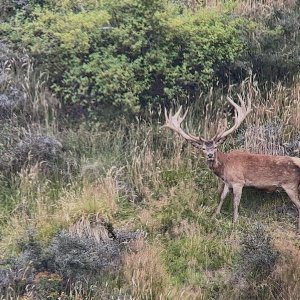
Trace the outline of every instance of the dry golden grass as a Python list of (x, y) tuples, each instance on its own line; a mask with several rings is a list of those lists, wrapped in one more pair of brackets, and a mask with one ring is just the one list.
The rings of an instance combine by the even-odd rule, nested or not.
[(287, 126), (286, 128), (288, 132), (294, 132), (300, 130), (300, 95), (299, 91), (300, 87), (300, 82), (299, 77), (295, 77), (290, 87), (283, 86), (280, 82), (275, 85), (269, 90), (264, 99), (261, 95), (261, 91), (256, 88), (256, 94), (252, 95), (254, 106), (253, 112), (251, 113), (250, 118), (252, 124), (261, 125), (272, 120), (279, 120)]
[[(97, 180), (83, 180), (82, 187), (74, 186), (60, 192), (55, 200), (47, 194), (48, 182), (38, 183), (38, 165), (21, 172), (19, 193), (22, 200), (2, 233), (0, 248), (2, 254), (10, 253), (17, 241), (29, 227), (36, 229), (40, 240), (47, 242), (51, 236), (61, 229), (66, 228), (72, 232), (97, 239), (108, 239), (107, 231), (93, 225), (107, 221), (120, 222), (114, 218), (120, 207), (120, 182), (117, 174), (121, 174), (121, 180), (126, 179), (142, 196), (140, 205), (134, 206), (137, 213), (131, 220), (125, 220), (131, 224), (147, 228), (152, 235), (160, 234), (164, 216), (159, 215), (167, 208), (174, 214), (174, 223), (168, 232), (175, 239), (186, 235), (190, 240), (183, 245), (184, 249), (197, 248), (199, 244), (217, 240), (215, 233), (209, 233), (198, 224), (189, 221), (181, 214), (181, 210), (191, 211), (211, 226), (215, 226), (216, 230), (227, 232), (229, 226), (229, 218), (214, 221), (217, 225), (212, 222), (210, 217), (211, 203), (201, 206), (200, 201), (205, 196), (215, 197), (216, 182), (204, 171), (200, 189), (196, 184), (192, 175), (186, 178), (181, 173), (177, 183), (169, 185), (163, 175), (167, 171), (176, 173), (184, 165), (186, 173), (196, 171), (195, 164), (202, 165), (202, 161), (194, 163), (191, 147), (183, 148), (183, 140), (166, 131), (159, 131), (161, 142), (153, 143), (157, 128), (141, 124), (141, 128), (130, 128), (130, 154), (123, 161), (122, 172), (116, 167), (110, 169), (104, 174), (99, 172)], [(279, 82), (264, 97), (253, 79), (246, 80), (240, 88), (239, 93), (246, 99), (250, 97), (253, 104), (253, 111), (244, 123), (245, 135), (245, 144), (239, 146), (259, 153), (274, 153), (282, 150), (279, 143), (289, 141), (300, 129), (299, 78), (295, 78), (294, 83), (289, 87), (283, 87)], [(205, 288), (194, 285), (172, 285), (170, 275), (160, 255), (165, 246), (155, 241), (151, 244), (138, 240), (134, 251), (124, 255), (124, 275), (133, 297), (137, 299), (206, 299), (207, 295)], [(285, 235), (274, 237), (276, 245), (282, 256), (270, 279), (270, 287), (279, 288), (283, 299), (292, 299), (300, 292), (297, 279), (300, 275), (298, 246), (294, 240), (298, 237), (291, 235), (287, 243)], [(224, 239), (219, 245), (217, 241), (215, 247), (221, 256), (231, 263), (232, 253), (240, 251), (237, 239), (239, 228), (230, 235), (219, 237)], [(288, 128), (287, 133), (279, 138), (275, 137), (266, 142), (262, 126), (267, 122), (277, 122), (279, 118)], [(204, 263), (203, 276), (209, 286), (213, 281), (217, 284), (227, 281), (230, 270), (225, 268), (212, 271)], [(196, 132), (215, 128), (216, 124), (210, 121), (216, 119), (212, 108), (203, 119), (199, 117), (199, 127), (190, 132)], [(95, 146), (97, 139), (91, 135), (88, 143)], [(192, 128), (192, 122), (188, 118), (187, 125)], [(122, 136), (122, 131), (120, 130), (116, 139)], [(114, 135), (108, 134), (107, 141)], [(223, 241), (229, 247), (222, 247)], [(257, 129), (249, 131), (250, 126)], [(113, 149), (115, 154), (120, 149)], [(99, 166), (103, 162), (99, 158)], [(232, 141), (237, 137), (233, 134)], [(195, 261), (188, 262), (193, 265)], [(163, 238), (169, 238), (167, 234)], [(189, 274), (192, 278), (195, 274)], [(227, 226), (226, 230), (221, 227)]]
[(239, 0), (241, 1), (237, 1), (237, 6), (236, 4), (235, 12), (242, 16), (245, 15), (254, 17), (260, 15), (267, 15), (271, 13), (274, 8), (280, 9), (280, 8), (284, 7), (285, 9), (288, 8), (293, 9), (293, 8), (296, 4), (296, 0)]
[(136, 299), (167, 299), (171, 289), (169, 276), (164, 266), (161, 256), (162, 249), (159, 243), (155, 243), (151, 245), (147, 243), (142, 239), (137, 240), (132, 247), (136, 250), (124, 255), (123, 260), (123, 267), (125, 278), (130, 287), (131, 293)]
[[(286, 9), (288, 8), (293, 9), (296, 4), (296, 0), (239, 0), (235, 2), (235, 6), (234, 11), (242, 16), (244, 15), (256, 17), (259, 15), (266, 15), (272, 12), (273, 8), (279, 9), (284, 7)], [(212, 8), (220, 10), (224, 10), (224, 0), (185, 0), (184, 2), (192, 11), (196, 11), (198, 9), (202, 7), (207, 8)]]
[[(153, 193), (153, 189), (158, 189), (162, 186), (161, 179), (161, 171), (167, 168), (172, 169), (178, 169), (179, 166), (182, 165), (183, 159), (182, 147), (185, 142), (181, 139), (177, 138), (166, 130), (160, 128), (160, 132), (167, 141), (159, 144), (154, 147), (153, 144), (153, 140), (155, 133), (155, 127), (148, 128), (144, 137), (142, 145), (138, 145), (132, 149), (131, 156), (132, 154), (132, 160), (126, 164), (126, 170), (129, 172), (132, 183), (140, 197), (141, 197), (146, 201), (152, 199)], [(173, 159), (166, 159), (165, 156), (166, 148), (170, 150), (168, 154)], [(148, 187), (151, 182), (151, 189)]]
[[(299, 94), (300, 84), (299, 77), (295, 77), (291, 85), (288, 87), (279, 82), (275, 84), (266, 92), (259, 89), (255, 78), (250, 77), (241, 84), (237, 91), (241, 95), (244, 100), (251, 100), (252, 106), (252, 111), (247, 117), (242, 127), (243, 141), (243, 149), (256, 153), (267, 154), (281, 155), (285, 154), (285, 150), (284, 145), (288, 143), (293, 143), (297, 139), (300, 128), (300, 92)], [(230, 137), (234, 144), (238, 134), (235, 134)], [(233, 100), (237, 101), (236, 97), (233, 97)]]
[[(240, 147), (255, 153), (281, 155), (285, 154), (284, 144), (295, 141), (298, 137), (300, 129), (300, 79), (297, 75), (289, 86), (284, 85), (280, 82), (276, 83), (267, 91), (259, 88), (255, 77), (249, 77), (238, 87), (233, 91), (229, 90), (229, 95), (234, 101), (238, 101), (237, 93), (246, 101), (251, 99), (252, 107), (252, 111), (247, 117), (241, 128), (244, 140), (242, 145), (234, 145), (239, 133), (234, 133), (229, 139), (235, 148)], [(223, 106), (217, 111), (215, 107), (216, 100), (214, 95), (218, 93), (212, 89), (205, 99), (201, 100), (208, 102), (205, 115), (200, 115), (196, 116), (194, 112), (195, 107), (191, 107), (185, 123), (188, 131), (194, 134), (199, 134), (207, 138), (211, 138), (216, 132), (218, 126), (226, 116), (222, 116), (221, 110), (230, 111), (229, 106), (226, 102), (226, 95), (222, 100)], [(182, 145), (176, 145), (177, 152), (174, 152), (173, 158), (171, 162), (173, 168), (178, 167), (183, 159), (189, 153), (181, 153)], [(227, 116), (229, 127), (233, 122), (233, 115)], [(199, 120), (197, 126), (190, 120), (197, 118)], [(183, 140), (175, 136), (174, 139), (182, 141)]]
[(290, 300), (294, 299), (298, 299), (300, 294), (300, 284), (299, 280), (300, 276), (300, 244), (297, 233), (287, 228), (273, 231), (273, 236), (276, 249), (279, 251), (280, 256), (275, 268), (270, 277), (268, 281), (268, 285), (270, 290), (270, 295), (269, 299), (286, 299)]
[[(3, 229), (0, 244), (1, 253), (5, 255), (16, 250), (17, 241), (25, 235), (28, 229), (34, 230), (41, 241), (48, 243), (52, 236), (63, 228), (72, 228), (69, 230), (90, 234), (97, 238), (103, 238), (104, 233), (93, 229), (90, 220), (92, 217), (96, 221), (103, 220), (108, 221), (118, 209), (118, 190), (115, 181), (109, 171), (108, 174), (96, 183), (84, 183), (82, 190), (74, 189), (62, 191), (58, 199), (53, 200), (47, 192), (47, 183), (40, 185), (32, 179), (31, 173), (26, 175), (22, 174), (22, 182), (20, 189), (22, 200), (13, 213), (7, 225)], [(34, 190), (31, 185), (34, 185)]]

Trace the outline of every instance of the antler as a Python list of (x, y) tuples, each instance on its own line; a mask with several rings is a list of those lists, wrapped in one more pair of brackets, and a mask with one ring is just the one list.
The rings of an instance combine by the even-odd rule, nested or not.
[(181, 109), (182, 111), (182, 107), (181, 105), (179, 109), (172, 117), (171, 111), (169, 112), (169, 116), (165, 107), (165, 114), (166, 122), (163, 126), (163, 127), (167, 127), (171, 129), (176, 132), (188, 141), (194, 142), (197, 143), (201, 143), (202, 138), (200, 137), (195, 136), (189, 133), (186, 133), (180, 126), (182, 122), (185, 118), (188, 112), (188, 110), (187, 109), (183, 116), (184, 117), (180, 117)]
[[(247, 103), (247, 107), (245, 102), (240, 95), (238, 95), (240, 106), (236, 103), (229, 97), (227, 97), (228, 102), (235, 108), (235, 123), (230, 129), (226, 130), (227, 126), (227, 119), (224, 120), (223, 124), (219, 124), (216, 135), (211, 139), (220, 143), (226, 137), (237, 129), (240, 128), (239, 127), (246, 117), (251, 111), (251, 101), (248, 97)], [(189, 142), (196, 143), (194, 146), (201, 144), (206, 141), (208, 141), (200, 136), (196, 136), (191, 134), (184, 131), (180, 126), (182, 122), (185, 118), (188, 112), (188, 110), (184, 113), (183, 117), (179, 117), (182, 109), (181, 105), (179, 109), (172, 117), (172, 112), (167, 112), (165, 107), (165, 114), (166, 122), (162, 127), (167, 127), (171, 129), (176, 132)]]
[(240, 106), (236, 103), (229, 97), (227, 97), (228, 102), (235, 108), (235, 123), (230, 129), (226, 130), (227, 125), (221, 128), (219, 127), (216, 134), (213, 138), (213, 140), (217, 141), (224, 138), (236, 130), (241, 124), (246, 117), (251, 111), (251, 101), (249, 97), (247, 103), (247, 108), (245, 102), (240, 95), (238, 95), (239, 101), (241, 105)]

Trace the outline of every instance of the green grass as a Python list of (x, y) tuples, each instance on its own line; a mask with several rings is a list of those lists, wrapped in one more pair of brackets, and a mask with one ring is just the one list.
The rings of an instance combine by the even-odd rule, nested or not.
[(205, 272), (214, 271), (225, 267), (229, 268), (232, 264), (234, 252), (230, 245), (226, 245), (223, 241), (224, 236), (216, 235), (207, 235), (204, 237), (202, 231), (190, 234), (192, 236), (185, 236), (176, 238), (167, 242), (166, 244), (165, 259), (168, 271), (177, 284), (200, 284), (204, 285), (206, 281)]
[[(119, 144), (118, 136), (109, 141), (104, 139), (100, 142), (96, 138), (91, 140), (92, 134), (81, 129), (81, 139), (71, 144), (75, 153), (76, 142), (83, 153), (80, 166), (86, 171), (76, 179), (78, 183), (65, 188), (53, 184), (45, 178), (34, 182), (25, 174), (13, 183), (13, 187), (7, 187), (6, 201), (2, 202), (4, 220), (2, 224), (3, 237), (1, 243), (5, 253), (13, 252), (14, 246), (21, 238), (27, 226), (34, 226), (37, 231), (37, 237), (45, 246), (53, 236), (63, 228), (67, 229), (74, 221), (83, 215), (100, 214), (107, 218), (115, 227), (124, 226), (147, 231), (147, 240), (151, 243), (159, 238), (162, 253), (157, 258), (170, 279), (163, 288), (159, 287), (158, 295), (167, 299), (167, 293), (173, 293), (173, 299), (179, 299), (179, 294), (183, 292), (188, 295), (195, 285), (200, 289), (193, 297), (206, 299), (218, 296), (238, 263), (239, 244), (235, 240), (245, 228), (254, 222), (261, 222), (267, 226), (272, 225), (278, 219), (283, 222), (290, 222), (285, 217), (279, 218), (276, 213), (276, 208), (287, 204), (285, 195), (277, 193), (268, 193), (245, 188), (241, 202), (239, 223), (235, 226), (231, 225), (232, 213), (232, 195), (228, 196), (218, 219), (212, 216), (219, 200), (217, 179), (206, 166), (204, 160), (195, 157), (190, 147), (182, 149), (175, 136), (172, 142), (173, 155), (164, 156), (164, 136), (161, 143), (156, 142), (155, 148), (148, 142), (141, 147), (132, 146), (142, 143), (143, 134), (139, 131), (135, 137), (134, 132), (122, 142), (123, 146)], [(119, 287), (129, 294), (135, 290), (130, 280), (125, 280), (120, 272), (119, 277)], [(15, 211), (21, 202), (27, 208), (27, 213), (22, 212), (12, 218), (8, 215), (8, 211)], [(89, 291), (89, 287), (85, 287), (80, 293), (89, 299), (93, 299), (94, 294)], [(151, 299), (154, 287), (144, 283), (152, 292), (145, 292), (145, 299)], [(152, 125), (143, 128), (152, 135)], [(14, 226), (15, 230), (14, 238), (9, 234)], [(143, 292), (139, 289), (136, 294), (143, 298)], [(145, 260), (141, 252), (136, 259)], [(87, 168), (90, 160), (94, 161), (94, 165)], [(152, 280), (143, 276), (142, 281)], [(129, 268), (134, 266), (126, 265), (124, 272)], [(104, 284), (99, 281), (98, 288)], [(88, 137), (85, 143), (84, 134)]]
[[(139, 265), (130, 260), (117, 275), (118, 279), (108, 280), (106, 287), (116, 292), (121, 290), (128, 295), (138, 295), (138, 299), (155, 299), (154, 295), (163, 299), (180, 299), (180, 295), (185, 295), (189, 299), (208, 299), (217, 297), (226, 290), (226, 286), (239, 262), (239, 237), (244, 230), (255, 222), (260, 222), (269, 228), (276, 226), (276, 222), (288, 223), (293, 228), (294, 219), (277, 214), (276, 209), (290, 205), (285, 195), (280, 193), (267, 193), (246, 188), (242, 198), (238, 225), (232, 226), (232, 195), (227, 197), (220, 215), (216, 219), (213, 214), (219, 200), (217, 179), (206, 166), (201, 157), (196, 157), (191, 147), (182, 147), (175, 135), (170, 141), (168, 133), (162, 133), (161, 141), (151, 144), (157, 129), (150, 124), (141, 128), (137, 128), (136, 136), (134, 130), (120, 142), (119, 137), (124, 129), (120, 128), (116, 136), (110, 134), (100, 142), (91, 132), (80, 128), (80, 139), (76, 141), (74, 131), (67, 143), (73, 142), (69, 152), (81, 158), (81, 174), (73, 178), (74, 183), (65, 187), (51, 183), (48, 179), (42, 177), (37, 181), (32, 181), (28, 173), (16, 174), (11, 186), (6, 186), (2, 191), (2, 198), (1, 247), (3, 254), (16, 253), (15, 248), (27, 229), (32, 225), (37, 231), (37, 239), (46, 246), (51, 238), (63, 228), (66, 229), (83, 216), (100, 214), (116, 228), (128, 227), (145, 231), (147, 243), (154, 246), (147, 246), (150, 254), (158, 239), (161, 253), (154, 255), (156, 261), (149, 262), (141, 250), (135, 253), (135, 260), (146, 268), (153, 268), (153, 264), (161, 266), (160, 272), (169, 278), (162, 285), (152, 282), (152, 278), (140, 274)], [(88, 299), (94, 299), (95, 295), (100, 295), (100, 289), (105, 283), (100, 280), (92, 294), (90, 287), (84, 287), (79, 291), (74, 287), (68, 299), (73, 299), (77, 293)], [(169, 153), (165, 153), (165, 137), (171, 145)], [(144, 286), (137, 289), (130, 276)], [(19, 212), (13, 216), (8, 215), (12, 211)], [(118, 285), (112, 284), (117, 280)], [(148, 140), (144, 140), (146, 133)]]
[[(288, 197), (283, 193), (268, 193), (251, 189), (244, 189), (240, 207), (239, 220), (236, 225), (232, 225), (232, 194), (226, 199), (220, 215), (216, 218), (212, 215), (219, 201), (218, 180), (206, 165), (201, 153), (170, 132), (159, 128), (163, 120), (150, 117), (144, 123), (139, 120), (123, 121), (111, 127), (102, 125), (94, 128), (85, 124), (75, 127), (62, 128), (58, 132), (57, 120), (53, 120), (52, 133), (64, 146), (67, 157), (76, 161), (77, 171), (68, 170), (66, 175), (62, 173), (63, 165), (55, 165), (53, 177), (40, 171), (38, 164), (0, 178), (0, 244), (1, 260), (20, 254), (19, 244), (26, 239), (29, 230), (35, 231), (37, 242), (46, 247), (54, 236), (63, 229), (67, 230), (80, 225), (80, 220), (86, 221), (85, 225), (96, 216), (112, 225), (116, 229), (139, 230), (143, 232), (142, 238), (134, 242), (131, 250), (123, 254), (120, 269), (114, 274), (101, 274), (93, 286), (71, 283), (64, 291), (67, 299), (108, 299), (109, 295), (124, 296), (134, 299), (239, 299), (250, 291), (261, 296), (262, 286), (271, 286), (263, 291), (264, 299), (274, 299), (274, 285), (280, 290), (283, 299), (289, 295), (295, 296), (299, 290), (298, 280), (300, 273), (295, 265), (299, 264), (299, 240), (295, 233), (295, 215)], [(262, 223), (270, 235), (281, 255), (271, 275), (258, 284), (250, 273), (246, 286), (234, 285), (234, 279), (240, 266), (241, 236), (256, 223)], [(299, 83), (295, 81), (295, 87), (289, 87), (292, 97), (287, 108), (281, 106), (282, 99), (286, 100), (286, 90), (272, 102), (274, 110), (268, 111), (269, 103), (263, 104), (260, 97), (265, 91), (255, 94), (243, 87), (236, 87), (246, 95), (253, 97), (254, 110), (242, 129), (247, 133), (247, 144), (244, 139), (237, 140), (234, 134), (223, 147), (228, 151), (248, 145), (259, 145), (260, 136), (255, 135), (255, 131), (247, 132), (248, 127), (266, 123), (280, 112), (289, 123), (289, 137), (296, 136), (299, 130), (297, 103)], [(195, 116), (192, 107), (186, 124), (198, 124), (199, 128), (208, 128), (208, 120), (216, 119), (214, 114)], [(21, 299), (21, 292), (15, 287), (5, 299)], [(40, 123), (36, 132), (32, 124), (27, 124), (33, 134), (42, 133), (44, 124)], [(53, 275), (49, 275), (43, 284), (47, 286)], [(11, 146), (8, 140), (3, 151)], [(287, 136), (282, 136), (277, 140), (284, 140)], [(257, 146), (257, 152), (263, 150)]]

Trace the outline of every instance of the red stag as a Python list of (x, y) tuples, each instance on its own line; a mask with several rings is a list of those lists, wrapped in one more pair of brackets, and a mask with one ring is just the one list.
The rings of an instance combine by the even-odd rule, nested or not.
[(211, 139), (207, 140), (200, 136), (196, 136), (184, 131), (180, 126), (187, 114), (187, 110), (181, 118), (181, 108), (173, 115), (165, 110), (166, 123), (163, 126), (171, 129), (183, 137), (186, 141), (190, 142), (196, 147), (201, 149), (205, 155), (208, 166), (224, 183), (224, 188), (221, 194), (221, 198), (215, 213), (219, 214), (225, 198), (232, 188), (234, 197), (233, 202), (233, 222), (235, 223), (238, 218), (238, 211), (243, 187), (252, 187), (269, 190), (274, 190), (277, 188), (283, 188), (298, 210), (298, 230), (300, 233), (300, 204), (298, 192), (298, 188), (300, 181), (300, 158), (295, 157), (255, 154), (245, 151), (234, 150), (228, 153), (223, 153), (217, 149), (225, 140), (227, 136), (235, 131), (239, 127), (251, 110), (251, 101), (247, 100), (247, 106), (245, 102), (239, 95), (240, 106), (228, 97), (227, 99), (235, 110), (235, 121), (233, 126), (226, 130), (227, 125), (222, 128), (218, 128), (216, 135)]

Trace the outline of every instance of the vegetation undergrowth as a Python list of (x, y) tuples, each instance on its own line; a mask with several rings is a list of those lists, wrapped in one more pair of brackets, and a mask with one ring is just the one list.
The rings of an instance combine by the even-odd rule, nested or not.
[(119, 3), (112, 1), (3, 1), (1, 15), (1, 38), (5, 43), (14, 42), (19, 53), (13, 52), (4, 43), (0, 58), (0, 200), (0, 299), (298, 299), (300, 290), (299, 239), (295, 232), (296, 210), (284, 193), (246, 190), (243, 194), (238, 225), (232, 225), (232, 196), (227, 197), (220, 216), (213, 216), (219, 196), (220, 182), (207, 166), (200, 152), (161, 126), (164, 122), (163, 105), (176, 111), (181, 104), (190, 110), (184, 125), (191, 132), (209, 137), (215, 132), (219, 120), (225, 116), (232, 121), (232, 113), (225, 100), (228, 95), (237, 101), (237, 95), (252, 101), (253, 110), (240, 129), (227, 140), (222, 150), (240, 149), (258, 153), (299, 156), (300, 86), (296, 56), (292, 59), (288, 54), (297, 52), (298, 33), (291, 34), (298, 23), (298, 4), (294, 1), (191, 1), (144, 1), (130, 0)]
[[(212, 217), (218, 198), (218, 180), (208, 169), (200, 154), (170, 132), (161, 128), (159, 122), (153, 124), (150, 120), (127, 124), (121, 124), (115, 129), (92, 131), (81, 126), (76, 132), (72, 129), (54, 134), (78, 161), (79, 171), (71, 174), (67, 185), (50, 180), (39, 164), (27, 165), (7, 179), (12, 201), (3, 202), (0, 246), (3, 260), (7, 264), (13, 264), (15, 268), (25, 261), (24, 256), (29, 250), (20, 245), (32, 244), (30, 252), (34, 257), (35, 266), (26, 276), (33, 276), (35, 284), (26, 294), (31, 295), (48, 295), (52, 289), (55, 296), (73, 300), (77, 295), (89, 299), (106, 298), (109, 293), (107, 289), (117, 297), (129, 296), (135, 299), (200, 299), (217, 298), (227, 293), (232, 297), (253, 293), (254, 288), (259, 295), (270, 298), (275, 289), (282, 289), (281, 293), (287, 293), (287, 270), (284, 266), (285, 261), (294, 259), (279, 247), (284, 237), (273, 233), (264, 239), (260, 236), (270, 234), (263, 231), (256, 237), (257, 231), (246, 231), (246, 239), (255, 244), (267, 242), (266, 247), (258, 251), (258, 262), (270, 253), (276, 254), (267, 275), (263, 269), (264, 282), (272, 283), (275, 287), (256, 289), (258, 267), (254, 273), (245, 267), (249, 252), (240, 248), (246, 227), (253, 227), (254, 222), (261, 222), (268, 232), (283, 224), (289, 235), (294, 235), (295, 214), (290, 203), (282, 194), (248, 191), (243, 195), (239, 224), (234, 227), (231, 222), (232, 214), (231, 201), (227, 200), (219, 218)], [(275, 97), (274, 108), (263, 115), (268, 106), (261, 101), (262, 94), (251, 78), (240, 86), (239, 92), (246, 97), (252, 97), (255, 110), (235, 139), (230, 139), (224, 148), (245, 148), (259, 141), (263, 132), (271, 151), (285, 151), (281, 142), (290, 143), (297, 138), (295, 121), (298, 111), (293, 109), (281, 113), (290, 115), (289, 121), (293, 130), (286, 133), (278, 129), (280, 124), (272, 124), (278, 144), (274, 145), (274, 136), (268, 136), (270, 113), (277, 115), (280, 110), (280, 96)], [(127, 249), (113, 248), (114, 266), (102, 268), (98, 274), (92, 269), (85, 271), (93, 275), (88, 283), (79, 286), (75, 277), (69, 283), (65, 280), (73, 274), (72, 265), (59, 260), (56, 255), (64, 252), (63, 248), (57, 248), (57, 239), (62, 237), (71, 243), (78, 243), (79, 250), (86, 251), (80, 243), (84, 238), (90, 247), (96, 243), (103, 245), (104, 241), (110, 241), (112, 248), (124, 236), (129, 240)], [(298, 95), (293, 92), (297, 85), (297, 78), (291, 87), (280, 90), (281, 95)], [(25, 293), (25, 287), (20, 284), (19, 277), (15, 274), (13, 285), (21, 293)], [(235, 277), (236, 272), (245, 272), (245, 277), (236, 286)], [(199, 128), (205, 128), (208, 115), (200, 119)], [(81, 252), (76, 252), (86, 265), (90, 263)], [(251, 151), (263, 152), (266, 148), (257, 147)], [(102, 271), (105, 275), (106, 289), (103, 288)], [(193, 124), (197, 120), (187, 120), (187, 124)], [(68, 274), (64, 271), (63, 266), (68, 266)], [(262, 130), (253, 131), (254, 125)], [(94, 291), (90, 290), (90, 284), (94, 285)], [(51, 281), (53, 286), (46, 292)], [(192, 111), (189, 118), (195, 118)], [(234, 290), (227, 288), (233, 284)], [(296, 283), (293, 290), (298, 291)], [(289, 247), (294, 247), (292, 240)], [(7, 297), (12, 297), (8, 290)], [(272, 94), (279, 88), (275, 87)]]

